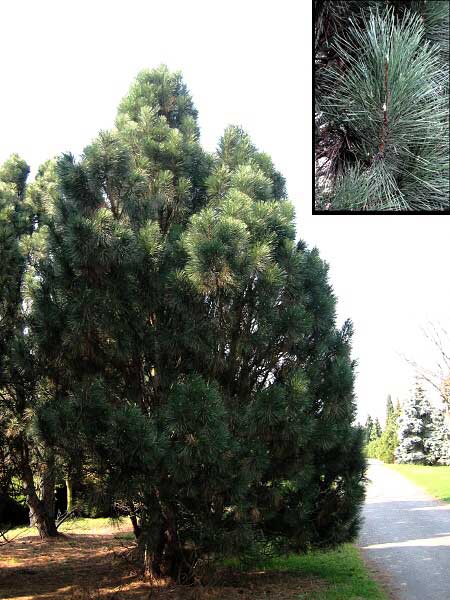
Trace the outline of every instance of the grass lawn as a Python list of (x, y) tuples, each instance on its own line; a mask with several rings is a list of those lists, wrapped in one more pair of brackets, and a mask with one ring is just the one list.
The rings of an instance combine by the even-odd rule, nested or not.
[(417, 465), (395, 464), (386, 466), (400, 473), (435, 497), (446, 502), (450, 502), (450, 466), (431, 466)]
[[(60, 526), (58, 530), (63, 533), (68, 533), (73, 532), (78, 534), (81, 533), (100, 533), (104, 530), (110, 530), (115, 527), (110, 518), (77, 518), (75, 519), (69, 519)], [(12, 528), (6, 535), (6, 539), (15, 539), (20, 538), (23, 536), (37, 536), (38, 532), (36, 527), (22, 526)], [(118, 526), (123, 525), (129, 521), (125, 518), (117, 519)]]
[(358, 549), (353, 544), (346, 544), (337, 550), (326, 552), (315, 552), (302, 556), (293, 555), (285, 558), (276, 558), (268, 560), (260, 566), (263, 570), (270, 571), (296, 573), (305, 578), (310, 577), (317, 578), (325, 582), (323, 589), (298, 594), (296, 600), (360, 600), (364, 599), (377, 600), (387, 600), (387, 596), (369, 574), (360, 556)]
[[(0, 570), (5, 570), (0, 580), (0, 598), (26, 597), (32, 590), (34, 600), (58, 599), (67, 598), (71, 600), (99, 600), (105, 596), (122, 600), (145, 600), (150, 596), (156, 600), (192, 600), (192, 588), (175, 589), (170, 585), (156, 588), (149, 582), (130, 575), (130, 564), (119, 558), (125, 550), (133, 546), (133, 535), (129, 521), (123, 518), (116, 526), (108, 519), (82, 519), (69, 520), (60, 528), (66, 535), (50, 542), (40, 541), (34, 528), (16, 528), (7, 535), (15, 541), (2, 547), (3, 553), (0, 557)], [(242, 566), (238, 561), (226, 561), (227, 568), (222, 578), (219, 572), (217, 581), (207, 585), (198, 597), (202, 600), (262, 600), (273, 598), (280, 600), (388, 600), (386, 596), (368, 572), (356, 547), (347, 543), (338, 550), (327, 552), (315, 552), (301, 556), (294, 555), (269, 559), (251, 568)]]

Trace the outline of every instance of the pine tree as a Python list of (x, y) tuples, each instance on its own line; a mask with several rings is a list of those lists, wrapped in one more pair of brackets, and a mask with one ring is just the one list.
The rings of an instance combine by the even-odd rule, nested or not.
[(35, 344), (29, 326), (30, 295), (29, 290), (33, 283), (33, 273), (34, 265), (41, 251), (42, 239), (38, 214), (26, 185), (29, 169), (28, 165), (17, 155), (12, 155), (0, 169), (0, 287), (1, 291), (0, 308), (0, 424), (4, 432), (2, 436), (14, 475), (21, 481), (32, 522), (36, 525), (42, 538), (57, 535), (53, 512), (54, 486), (54, 455), (52, 449), (45, 445), (37, 430), (38, 412), (42, 399), (41, 395), (43, 391)]
[(334, 0), (315, 0), (316, 39), (316, 208), (320, 210), (450, 210), (449, 188), (448, 93), (449, 2), (418, 0), (414, 2), (399, 0), (357, 2)]
[(432, 464), (434, 460), (429, 451), (429, 446), (433, 431), (432, 408), (425, 395), (424, 390), (419, 381), (416, 384), (414, 392), (404, 404), (402, 414), (398, 420), (399, 428), (398, 432), (399, 438), (399, 445), (396, 452), (396, 458), (398, 463)]
[(141, 73), (120, 106), (115, 130), (101, 133), (78, 160), (67, 154), (58, 161), (59, 190), (48, 227), (48, 251), (39, 266), (40, 282), (33, 295), (33, 330), (55, 391), (41, 414), (40, 429), (61, 453), (69, 453), (72, 446), (89, 454), (112, 501), (128, 507), (144, 562), (156, 575), (165, 574), (181, 581), (191, 581), (193, 568), (203, 556), (244, 553), (259, 539), (294, 550), (335, 545), (356, 536), (364, 490), (363, 432), (352, 426), (355, 410), (353, 395), (354, 365), (350, 357), (351, 323), (336, 329), (334, 296), (327, 279), (327, 268), (317, 251), (295, 240), (294, 210), (285, 198), (284, 181), (267, 154), (259, 152), (242, 128), (227, 127), (213, 156), (206, 155), (199, 144), (196, 108), (180, 75), (162, 69)]

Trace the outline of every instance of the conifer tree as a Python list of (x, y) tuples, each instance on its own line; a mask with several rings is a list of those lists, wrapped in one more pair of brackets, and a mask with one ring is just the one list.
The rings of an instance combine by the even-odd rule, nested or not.
[(391, 418), (394, 412), (394, 406), (393, 404), (391, 395), (389, 394), (386, 401), (386, 422)]
[(450, 465), (450, 429), (446, 417), (445, 410), (440, 407), (433, 407), (432, 414), (432, 432), (428, 444), (428, 450), (429, 460), (431, 464), (435, 464)]
[(371, 458), (375, 458), (379, 459), (380, 447), (380, 442), (383, 432), (378, 417), (374, 421), (370, 418), (369, 424), (371, 424), (370, 431), (365, 433), (369, 435), (366, 444), (366, 452), (367, 456)]
[(398, 435), (398, 419), (400, 415), (400, 407), (398, 403), (395, 409), (390, 394), (387, 400), (386, 413), (387, 415), (385, 428), (379, 440), (377, 458), (386, 463), (393, 463), (395, 458), (395, 452), (399, 444)]
[(0, 424), (3, 430), (2, 442), (9, 457), (9, 463), (15, 475), (21, 482), (32, 522), (36, 525), (42, 538), (57, 535), (54, 519), (53, 503), (54, 495), (54, 452), (39, 435), (37, 424), (39, 407), (43, 400), (41, 395), (43, 391), (39, 363), (29, 321), (30, 299), (29, 289), (33, 281), (33, 266), (41, 252), (42, 238), (38, 215), (43, 211), (36, 209), (26, 187), (29, 167), (18, 155), (12, 155), (0, 169), (0, 287), (1, 291), (0, 306)]
[(382, 430), (380, 422), (378, 418), (377, 416), (372, 427), (371, 436), (369, 441), (375, 441), (379, 439), (380, 438), (382, 434)]
[(365, 442), (367, 445), (370, 441), (373, 427), (373, 420), (370, 414), (369, 416), (368, 414), (364, 428), (365, 436)]
[(315, 61), (316, 69), (316, 208), (320, 210), (433, 210), (450, 210), (449, 187), (449, 110), (448, 106), (449, 64), (449, 5), (448, 1), (400, 0), (354, 2), (345, 0), (315, 0), (316, 49)]
[(434, 460), (429, 451), (430, 440), (433, 432), (432, 407), (426, 397), (424, 390), (419, 380), (417, 381), (414, 392), (404, 404), (402, 414), (398, 420), (399, 428), (398, 432), (399, 438), (399, 445), (396, 452), (396, 458), (398, 463), (432, 464)]
[(295, 240), (294, 210), (285, 198), (284, 181), (267, 154), (259, 152), (240, 127), (228, 127), (212, 157), (205, 154), (199, 144), (196, 108), (180, 75), (163, 68), (141, 73), (120, 106), (115, 130), (101, 133), (78, 160), (67, 154), (58, 161), (59, 190), (48, 225), (47, 252), (39, 266), (40, 282), (33, 294), (33, 328), (54, 392), (41, 415), (41, 430), (62, 454), (75, 447), (89, 453), (112, 501), (128, 506), (145, 564), (156, 575), (165, 574), (181, 581), (191, 581), (194, 566), (205, 556), (242, 553), (260, 539), (295, 550), (336, 545), (356, 535), (364, 489), (364, 465), (361, 430), (354, 428), (353, 363), (350, 357), (351, 323), (338, 330), (335, 323), (335, 299), (327, 279), (327, 268), (316, 251)]

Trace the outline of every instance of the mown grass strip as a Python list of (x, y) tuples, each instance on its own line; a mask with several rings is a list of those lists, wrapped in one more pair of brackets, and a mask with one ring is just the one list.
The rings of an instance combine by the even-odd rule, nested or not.
[(352, 544), (347, 544), (336, 550), (325, 552), (312, 552), (302, 556), (294, 555), (269, 559), (257, 566), (262, 570), (295, 573), (306, 579), (310, 577), (317, 578), (327, 583), (317, 591), (307, 591), (303, 593), (299, 590), (297, 600), (387, 600), (387, 596), (378, 583), (374, 581), (363, 561), (357, 548)]
[(398, 472), (406, 477), (411, 481), (421, 487), (433, 496), (445, 502), (450, 502), (450, 466), (431, 466), (417, 465), (395, 464), (386, 466)]

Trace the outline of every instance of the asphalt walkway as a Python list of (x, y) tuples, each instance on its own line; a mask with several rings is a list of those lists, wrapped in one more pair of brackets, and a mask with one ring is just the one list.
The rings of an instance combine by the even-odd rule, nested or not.
[(388, 581), (395, 600), (450, 600), (450, 505), (434, 499), (401, 475), (377, 461), (370, 461), (368, 476), (370, 481), (363, 513), (363, 524), (359, 539), (359, 544), (365, 557)]

